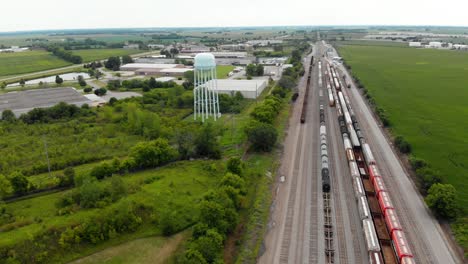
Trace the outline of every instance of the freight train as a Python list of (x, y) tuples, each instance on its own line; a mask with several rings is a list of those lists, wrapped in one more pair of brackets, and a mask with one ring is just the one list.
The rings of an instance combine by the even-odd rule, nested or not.
[[(327, 87), (332, 89), (333, 99), (333, 103), (337, 109), (338, 121), (344, 144), (345, 151), (349, 164), (352, 182), (365, 237), (370, 263), (395, 263), (414, 264), (415, 262), (396, 212), (393, 206), (388, 190), (383, 181), (383, 178), (378, 169), (377, 163), (369, 145), (366, 141), (363, 133), (358, 123), (346, 92), (340, 88), (344, 87), (338, 77), (338, 73), (334, 67), (327, 63), (326, 73)], [(329, 105), (332, 106), (332, 99), (329, 97)]]
[(301, 123), (305, 123), (306, 119), (307, 109), (308, 96), (310, 88), (311, 82), (312, 72), (314, 61), (314, 56), (312, 56), (311, 59), (308, 72), (307, 81), (305, 90), (305, 94), (302, 108), (300, 121)]

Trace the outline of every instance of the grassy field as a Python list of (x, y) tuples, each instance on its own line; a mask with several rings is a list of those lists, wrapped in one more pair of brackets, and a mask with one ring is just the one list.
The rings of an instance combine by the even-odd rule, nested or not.
[(235, 68), (234, 66), (226, 65), (219, 65), (216, 67), (217, 73), (217, 78), (220, 79), (224, 79), (228, 77), (229, 72), (233, 70)]
[(73, 54), (81, 56), (83, 58), (83, 62), (87, 62), (99, 60), (106, 59), (112, 56), (117, 56), (130, 55), (138, 53), (140, 53), (143, 51), (131, 49), (89, 49), (87, 50), (72, 50)]
[(449, 51), (370, 46), (342, 46), (338, 49), (343, 57), (370, 92), (379, 106), (385, 109), (390, 119), (394, 135), (402, 135), (412, 144), (414, 155), (425, 160), (442, 174), (445, 182), (453, 184), (458, 192), (458, 202), (464, 209), (468, 209), (468, 192), (464, 191), (468, 188), (468, 140), (467, 136), (468, 126), (468, 53)]
[(381, 46), (400, 47), (408, 47), (408, 43), (406, 42), (401, 42), (385, 40), (344, 40), (346, 41), (341, 41), (335, 42), (339, 45), (351, 45), (370, 46)]
[(115, 246), (107, 248), (104, 250), (84, 258), (71, 262), (70, 264), (116, 264), (123, 264), (130, 263), (140, 264), (167, 263), (171, 256), (183, 240), (187, 239), (188, 235), (188, 232), (183, 232), (170, 237), (164, 237), (156, 236), (138, 239)]
[[(131, 194), (117, 202), (117, 204), (129, 201), (138, 201), (147, 204), (159, 205), (157, 207), (169, 206), (186, 217), (195, 217), (198, 211), (196, 202), (207, 189), (214, 187), (220, 178), (212, 172), (211, 164), (216, 164), (220, 165), (220, 162), (206, 161), (198, 161), (191, 161), (174, 163), (161, 168), (144, 171), (127, 175), (122, 178), (126, 185), (136, 187), (138, 192)], [(7, 206), (7, 210), (11, 211), (16, 218), (15, 223), (19, 225), (20, 220), (23, 226), (4, 233), (0, 238), (0, 247), (23, 240), (28, 238), (29, 234), (33, 234), (44, 228), (52, 226), (60, 227), (79, 222), (94, 214), (98, 214), (101, 209), (81, 209), (69, 215), (57, 215), (57, 210), (56, 204), (61, 198), (65, 194), (71, 190), (69, 190), (10, 203)], [(104, 185), (108, 179), (98, 183)], [(194, 219), (184, 219), (189, 222)], [(158, 232), (155, 226), (151, 227)], [(151, 182), (149, 179), (156, 179)]]
[(0, 77), (5, 76), (28, 73), (52, 69), (67, 66), (72, 64), (53, 56), (51, 53), (44, 51), (25, 51), (27, 52), (15, 53), (0, 53)]

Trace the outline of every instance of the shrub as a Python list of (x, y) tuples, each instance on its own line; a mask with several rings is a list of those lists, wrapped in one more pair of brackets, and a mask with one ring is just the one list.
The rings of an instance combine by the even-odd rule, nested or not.
[(394, 141), (395, 144), (399, 150), (401, 152), (406, 154), (411, 152), (411, 145), (402, 137), (404, 136), (397, 136)]
[(411, 166), (415, 171), (421, 168), (429, 166), (425, 160), (418, 158), (414, 156), (411, 156), (409, 159)]
[(144, 168), (155, 167), (165, 164), (175, 159), (177, 155), (175, 150), (170, 146), (167, 140), (160, 138), (156, 139), (156, 140), (148, 142), (141, 142), (132, 148), (130, 152), (130, 157), (135, 161), (135, 165), (140, 168)]
[(211, 122), (206, 122), (203, 126), (199, 132), (195, 140), (195, 150), (197, 155), (217, 159), (221, 158), (221, 147), (218, 140), (218, 133), (214, 126)]
[(238, 175), (241, 176), (243, 175), (243, 168), (244, 166), (242, 160), (238, 157), (231, 157), (227, 162), (227, 169), (228, 171)]
[(212, 263), (216, 261), (220, 256), (221, 251), (223, 247), (223, 238), (215, 229), (211, 229), (206, 232), (206, 235), (198, 238), (191, 243), (191, 249), (196, 251), (191, 252), (194, 252), (198, 251), (208, 263)]
[(92, 92), (92, 88), (88, 87), (86, 88), (85, 88), (82, 90), (86, 93), (88, 93)]
[(103, 179), (103, 178), (112, 176), (112, 175), (116, 170), (116, 169), (112, 167), (109, 163), (105, 162), (102, 163), (94, 167), (93, 168), (89, 174), (97, 179)]
[(428, 190), (428, 195), (425, 199), (426, 203), (437, 216), (446, 219), (452, 219), (456, 217), (458, 212), (458, 208), (457, 208), (455, 199), (456, 197), (456, 191), (454, 187), (450, 184), (444, 184), (436, 183)]
[(258, 151), (264, 151), (268, 152), (272, 150), (276, 142), (277, 138), (277, 132), (275, 128), (270, 124), (263, 123), (259, 122), (252, 122), (246, 129), (246, 133), (249, 141), (254, 149)]

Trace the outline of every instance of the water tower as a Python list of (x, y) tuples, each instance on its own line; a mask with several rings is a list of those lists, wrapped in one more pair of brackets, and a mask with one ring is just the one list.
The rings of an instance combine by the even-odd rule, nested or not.
[(202, 122), (206, 120), (212, 115), (215, 120), (221, 116), (219, 108), (219, 99), (217, 89), (215, 57), (210, 53), (200, 53), (195, 56), (194, 73), (194, 119), (201, 118)]

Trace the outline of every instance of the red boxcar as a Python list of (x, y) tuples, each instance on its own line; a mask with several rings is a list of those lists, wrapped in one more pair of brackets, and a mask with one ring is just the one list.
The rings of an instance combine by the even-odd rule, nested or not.
[(383, 181), (382, 177), (378, 176), (380, 177), (374, 177), (373, 179), (373, 183), (375, 191), (377, 197), (379, 197), (380, 193), (386, 191), (388, 191), (387, 190)]
[(394, 231), (398, 230), (402, 230), (402, 228), (400, 222), (394, 209), (388, 209), (385, 214), (385, 221), (388, 229), (390, 233), (390, 236)]
[(369, 174), (372, 181), (374, 179), (372, 178), (379, 176), (381, 177), (381, 175), (379, 171), (377, 166), (375, 165), (370, 165), (369, 168)]
[(392, 237), (393, 243), (399, 259), (401, 263), (405, 258), (412, 257), (414, 257), (413, 256), (409, 248), (409, 246), (405, 236), (404, 232), (399, 230), (397, 230), (393, 232)]
[(380, 193), (378, 198), (380, 207), (383, 214), (386, 215), (386, 211), (389, 209), (394, 209), (393, 204), (388, 193), (389, 192), (384, 191)]

